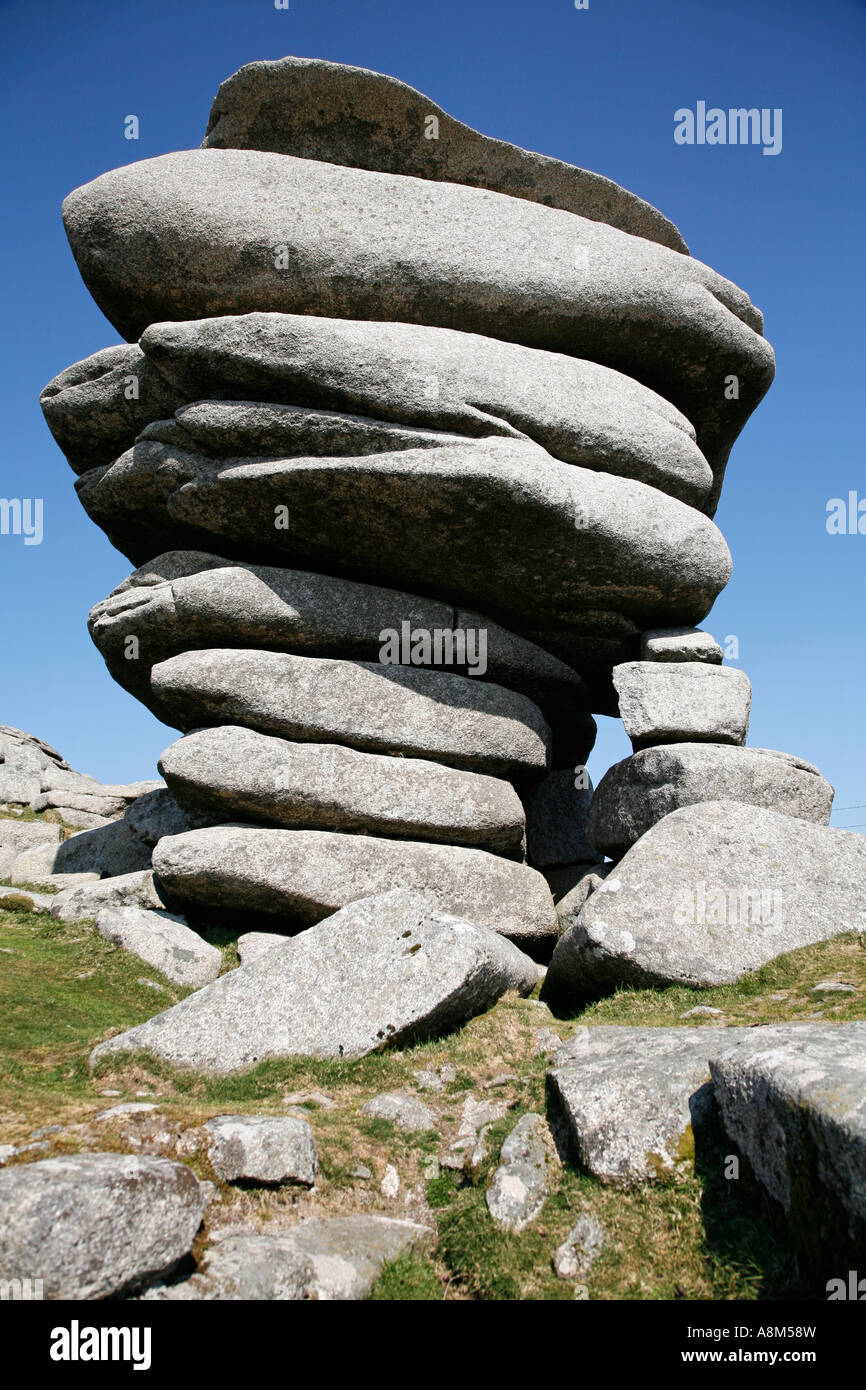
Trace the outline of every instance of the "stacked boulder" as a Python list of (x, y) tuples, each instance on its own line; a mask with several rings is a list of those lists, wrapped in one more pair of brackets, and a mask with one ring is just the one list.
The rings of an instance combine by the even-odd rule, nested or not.
[[(676, 229), (652, 207), (599, 176), (476, 134), (396, 79), (323, 61), (291, 58), (245, 66), (219, 89), (203, 146), (119, 168), (68, 195), (63, 216), (75, 258), (93, 297), (125, 340), (63, 371), (42, 392), (46, 420), (77, 474), (81, 504), (137, 569), (91, 613), (90, 630), (114, 678), (184, 736), (164, 752), (159, 768), (189, 828), (158, 818), (152, 864), (162, 889), (189, 914), (266, 918), (280, 931), (307, 929), (350, 903), (397, 887), (433, 897), (440, 911), (487, 926), (546, 960), (563, 925), (553, 898), (570, 897), (576, 925), (615, 881), (603, 866), (693, 803), (738, 801), (826, 825), (832, 791), (808, 763), (744, 747), (750, 694), (747, 677), (720, 665), (721, 651), (696, 629), (731, 574), (728, 547), (712, 520), (731, 446), (774, 375), (761, 315), (741, 290), (692, 257)], [(598, 713), (622, 714), (636, 751), (593, 791), (584, 772)]]

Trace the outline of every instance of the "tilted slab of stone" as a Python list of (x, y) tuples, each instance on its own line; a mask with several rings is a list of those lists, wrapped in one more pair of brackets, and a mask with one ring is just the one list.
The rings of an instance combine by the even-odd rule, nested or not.
[(127, 448), (149, 422), (172, 415), (183, 401), (136, 344), (123, 344), (106, 348), (68, 367), (49, 382), (40, 394), (40, 402), (47, 424), (74, 471), (81, 474), (98, 465), (110, 463)]
[(90, 1300), (116, 1296), (166, 1272), (190, 1251), (203, 1214), (205, 1193), (190, 1169), (182, 1164), (160, 1157), (114, 1153), (87, 1153), (52, 1158), (0, 1171), (0, 1276), (3, 1280), (41, 1278), (47, 1299)]
[(687, 806), (666, 816), (641, 837), (586, 902), (575, 925), (557, 943), (542, 993), (556, 1008), (621, 987), (677, 984), (708, 986), (733, 982), (781, 954), (846, 932), (866, 929), (866, 837), (854, 832), (827, 827), (758, 807), (727, 800)]
[(290, 56), (246, 64), (222, 83), (212, 106), (202, 147), (262, 150), (359, 168), (480, 187), (576, 213), (685, 253), (689, 251), (677, 228), (650, 204), (601, 175), (484, 135), (452, 117), (427, 96), (394, 77), (363, 68), (316, 59)]
[(194, 812), (209, 811), (213, 820), (248, 820), (258, 824), (295, 828), (355, 831), (480, 847), (518, 858), (524, 858), (525, 820), (522, 804), (510, 783), (500, 779), (450, 768), (423, 759), (394, 757), (361, 752), (335, 744), (307, 744), (292, 742), (235, 726), (198, 730), (170, 746), (160, 757), (160, 769), (180, 803)]
[[(465, 648), (468, 633), (485, 633), (486, 670), (472, 679), (489, 680), (527, 695), (543, 706), (554, 698), (561, 704), (571, 701), (575, 720), (585, 691), (578, 673), (537, 645), (509, 631), (482, 614), (414, 594), (323, 574), (233, 561), (200, 552), (168, 552), (133, 573), (90, 611), (90, 632), (115, 679), (140, 699), (149, 696), (151, 666), (193, 648), (253, 647), (305, 655), (376, 661), (383, 647), (383, 632), (397, 633), (407, 658), (420, 665), (432, 665), (437, 656), (435, 645), (429, 661), (414, 634), (442, 634), (441, 661), (451, 655), (447, 633), (462, 634)], [(132, 661), (124, 655), (130, 636), (137, 637), (137, 659)], [(447, 668), (465, 674), (466, 666), (454, 661)], [(454, 654), (461, 655), (458, 636)]]
[(535, 965), (513, 945), (491, 931), (437, 910), (428, 898), (399, 889), (349, 906), (256, 960), (228, 974), (149, 1021), (96, 1047), (92, 1061), (115, 1052), (143, 1049), (183, 1067), (219, 1074), (234, 1072), (270, 1058), (304, 1055), (352, 1057), (451, 1031), (488, 1008), (509, 988), (528, 995), (535, 983)]
[[(729, 448), (773, 379), (773, 353), (761, 334), (764, 321), (744, 292), (697, 260), (583, 217), (481, 189), (354, 169), (259, 151), (205, 149), (168, 154), (115, 169), (69, 194), (63, 205), (65, 227), (79, 268), (95, 300), (124, 338), (137, 339), (152, 322), (267, 311), (449, 327), (593, 360), (632, 376), (673, 402), (695, 425), (699, 445), (720, 483)], [(725, 377), (739, 379), (739, 399), (726, 399)]]
[(744, 745), (748, 730), (751, 705), (751, 685), (745, 673), (739, 669), (696, 662), (665, 662), (641, 661), (625, 663), (613, 669), (613, 681), (618, 695), (620, 715), (635, 750), (656, 744), (702, 741), (721, 744)]
[(700, 629), (680, 627), (650, 630), (642, 633), (641, 646), (641, 660), (671, 662), (697, 661), (720, 665), (723, 660), (723, 650), (710, 634)]
[(663, 817), (684, 806), (706, 801), (729, 800), (759, 806), (823, 825), (829, 825), (834, 789), (813, 765), (788, 754), (769, 750), (702, 743), (674, 743), (647, 748), (610, 767), (594, 793), (585, 829), (591, 843), (605, 853), (617, 858)]
[(547, 765), (550, 731), (537, 706), (523, 696), (490, 683), (478, 683), (471, 678), (418, 667), (313, 658), (268, 652), (225, 649), (187, 652), (154, 667), (150, 679), (161, 706), (177, 726), (187, 729), (216, 724), (236, 724), (301, 742), (339, 743), (365, 751), (429, 759), (469, 771), (505, 776), (542, 771)]
[(835, 1296), (848, 1297), (847, 1267), (831, 1267), (832, 1254), (846, 1255), (862, 1247), (866, 1231), (866, 1022), (841, 1024), (781, 1024), (753, 1030), (729, 1049), (717, 1046), (710, 1055), (715, 1094), (727, 1136), (748, 1161), (756, 1178), (784, 1212), (786, 1229), (819, 1265), (823, 1278), (832, 1273), (842, 1277), (844, 1292)]
[(578, 864), (546, 872), (546, 877), (555, 900), (560, 937), (575, 925), (588, 898), (600, 885), (615, 866), (599, 863), (595, 864)]
[[(529, 438), (565, 462), (640, 480), (698, 506), (712, 489), (713, 474), (695, 442), (694, 426), (665, 399), (626, 375), (590, 361), (465, 332), (410, 323), (385, 323), (274, 313), (151, 324), (142, 337), (141, 348), (178, 397), (195, 403), (177, 412), (177, 422), (194, 450), (242, 457), (258, 454), (348, 454), (397, 448), (412, 432), (383, 429), (382, 421), (417, 427), (422, 430), (477, 436), (500, 435)], [(247, 402), (282, 402), (281, 407)]]
[[(659, 621), (701, 621), (730, 575), (730, 554), (721, 533), (704, 514), (643, 483), (562, 463), (532, 442), (500, 438), (470, 439), (444, 435), (441, 446), (354, 457), (218, 460), (150, 440), (136, 445), (107, 470), (94, 470), (79, 481), (79, 496), (89, 515), (134, 563), (143, 563), (167, 547), (244, 552), (244, 560), (333, 571), (404, 589), (433, 591), (438, 598), (486, 612), (511, 628), (570, 627), (591, 611), (615, 609), (643, 627)], [(276, 520), (288, 516), (288, 528), (277, 527)]]
[(148, 963), (176, 984), (196, 989), (210, 983), (218, 977), (222, 966), (222, 955), (218, 948), (209, 944), (193, 931), (182, 917), (132, 905), (102, 908), (96, 917), (96, 929), (103, 937)]
[(606, 1184), (629, 1185), (653, 1180), (694, 1175), (694, 1131), (711, 1113), (710, 1057), (747, 1034), (744, 1028), (595, 1026), (581, 1028), (555, 1054), (547, 1079), (549, 1104), (568, 1146), (584, 1169)]
[(240, 1180), (271, 1184), (294, 1183), (309, 1187), (313, 1185), (319, 1168), (319, 1155), (313, 1131), (307, 1120), (293, 1116), (241, 1115), (222, 1115), (209, 1120), (204, 1127), (210, 1137), (209, 1160), (217, 1177), (230, 1182)]
[(352, 902), (399, 886), (431, 895), (442, 911), (465, 917), (514, 939), (537, 945), (549, 943), (556, 934), (556, 914), (546, 881), (534, 869), (479, 849), (325, 831), (279, 830), (230, 825), (163, 839), (154, 851), (154, 864), (162, 887), (180, 900), (233, 911), (258, 911), (298, 925), (310, 925)]

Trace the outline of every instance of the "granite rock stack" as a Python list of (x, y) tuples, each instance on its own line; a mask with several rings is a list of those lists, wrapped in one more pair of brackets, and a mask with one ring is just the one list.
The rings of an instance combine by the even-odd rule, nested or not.
[[(567, 1001), (587, 982), (631, 978), (620, 947), (600, 969), (583, 923), (597, 894), (564, 911), (561, 884), (577, 885), (610, 854), (626, 877), (630, 847), (697, 803), (733, 801), (826, 826), (833, 791), (809, 763), (746, 746), (751, 685), (699, 627), (731, 573), (729, 550), (713, 519), (731, 446), (768, 388), (775, 370), (761, 315), (744, 292), (690, 255), (677, 229), (652, 207), (599, 175), (479, 135), (394, 78), (320, 60), (288, 58), (246, 65), (219, 89), (202, 147), (126, 165), (72, 192), (63, 206), (67, 236), (88, 290), (125, 341), (66, 369), (43, 390), (45, 418), (76, 474), (80, 502), (136, 569), (90, 613), (90, 631), (114, 678), (183, 736), (161, 756), (160, 773), (192, 828), (158, 837), (152, 860), (158, 880), (187, 914), (256, 914), (286, 933), (308, 928), (356, 900), (397, 888), (433, 896), (438, 910), (496, 929), (542, 960), (554, 953), (550, 987)], [(593, 791), (583, 770), (595, 737), (594, 713), (621, 715), (636, 751)], [(712, 880), (711, 821), (703, 877)]]

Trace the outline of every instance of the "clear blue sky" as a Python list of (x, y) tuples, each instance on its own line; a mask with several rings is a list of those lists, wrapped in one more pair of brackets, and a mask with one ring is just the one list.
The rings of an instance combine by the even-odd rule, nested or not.
[[(695, 255), (744, 287), (763, 311), (778, 361), (777, 381), (735, 447), (717, 519), (734, 554), (734, 576), (705, 625), (719, 638), (734, 633), (755, 691), (750, 743), (794, 752), (817, 763), (836, 786), (839, 809), (866, 803), (863, 703), (865, 535), (828, 536), (825, 526), (827, 499), (866, 489), (863, 364), (866, 83), (865, 0), (592, 0), (584, 12), (558, 0), (294, 0), (282, 11), (269, 0), (2, 0), (0, 6), (4, 164), (3, 462), (0, 495), (44, 498), (45, 538), (39, 547), (0, 535), (3, 614), (0, 720), (47, 738), (78, 768), (110, 781), (153, 776), (157, 754), (175, 736), (111, 681), (85, 630), (87, 613), (131, 568), (87, 518), (73, 493), (73, 477), (42, 420), (37, 394), (52, 374), (118, 339), (83, 287), (63, 234), (59, 205), (69, 190), (119, 164), (199, 144), (218, 83), (245, 62), (293, 53), (353, 63), (397, 75), (482, 131), (602, 172), (650, 200), (679, 225)], [(768, 158), (756, 147), (682, 147), (673, 143), (674, 110), (702, 100), (712, 105), (783, 108), (783, 152)], [(590, 768), (596, 778), (629, 748), (618, 722), (604, 720)], [(835, 824), (866, 824), (865, 810), (834, 813)], [(122, 138), (127, 114), (140, 116), (139, 142)]]

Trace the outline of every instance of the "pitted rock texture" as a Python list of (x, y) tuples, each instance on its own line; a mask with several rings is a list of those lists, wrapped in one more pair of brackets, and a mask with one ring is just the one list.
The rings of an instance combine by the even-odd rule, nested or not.
[(113, 1053), (143, 1049), (178, 1065), (219, 1075), (241, 1070), (269, 1058), (297, 1056), (354, 1057), (412, 1040), (444, 1034), (491, 1006), (509, 988), (528, 995), (537, 981), (535, 964), (501, 935), (439, 911), (429, 900), (407, 890), (397, 890), (353, 904), (143, 1024), (98, 1045), (92, 1060)]

